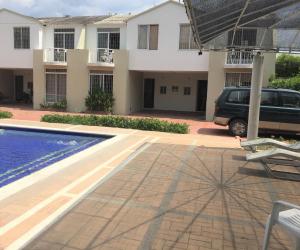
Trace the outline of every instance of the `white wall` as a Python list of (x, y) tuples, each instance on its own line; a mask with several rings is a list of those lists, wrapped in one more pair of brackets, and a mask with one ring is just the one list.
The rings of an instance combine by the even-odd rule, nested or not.
[(120, 49), (125, 49), (126, 47), (126, 26), (124, 25), (105, 24), (98, 25), (89, 24), (91, 25), (87, 25), (86, 32), (86, 49), (89, 49), (93, 50), (97, 49), (97, 28), (120, 28)]
[[(40, 24), (29, 18), (24, 17), (10, 12), (5, 10), (0, 11), (0, 37), (1, 41), (0, 52), (0, 68), (33, 68), (33, 49), (40, 49), (42, 46), (42, 36), (41, 38), (42, 27)], [(30, 27), (30, 49), (14, 49), (14, 34), (13, 27), (19, 27), (24, 26)]]
[[(197, 84), (198, 80), (207, 80), (207, 73), (160, 73), (145, 72), (143, 79), (150, 78), (155, 79), (155, 90), (154, 105), (154, 109), (163, 110), (189, 111), (192, 112), (196, 111), (197, 99)], [(160, 94), (160, 86), (167, 86), (167, 94), (165, 95)], [(191, 95), (184, 95), (184, 87), (191, 87)], [(179, 86), (179, 93), (172, 93), (172, 86)], [(143, 85), (143, 82), (140, 83)]]
[[(208, 53), (204, 53), (200, 57), (197, 50), (179, 50), (179, 46), (180, 24), (189, 23), (184, 6), (181, 6), (176, 3), (169, 2), (168, 3), (134, 18), (129, 20), (127, 26), (127, 49), (130, 51), (129, 56), (129, 70), (136, 70), (159, 71), (208, 71), (209, 58)], [(158, 50), (141, 50), (137, 49), (138, 35), (138, 26), (143, 24), (159, 24), (159, 31)]]

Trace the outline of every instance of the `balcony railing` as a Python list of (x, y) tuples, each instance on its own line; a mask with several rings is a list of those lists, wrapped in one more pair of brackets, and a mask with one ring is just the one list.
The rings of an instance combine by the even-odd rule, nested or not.
[(109, 49), (96, 49), (94, 50), (90, 50), (89, 57), (89, 62), (92, 63), (102, 63), (113, 64), (113, 50)]
[(49, 48), (45, 50), (45, 61), (48, 62), (55, 63), (55, 62), (59, 63), (63, 63), (67, 62), (67, 49), (61, 48)]
[(228, 51), (227, 57), (226, 64), (237, 64), (235, 65), (241, 64), (243, 65), (248, 64), (252, 64), (253, 62), (253, 55), (251, 51), (230, 51), (229, 53)]

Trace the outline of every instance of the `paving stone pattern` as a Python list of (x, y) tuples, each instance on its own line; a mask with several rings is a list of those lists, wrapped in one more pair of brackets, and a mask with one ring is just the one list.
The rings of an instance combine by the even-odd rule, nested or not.
[[(62, 249), (115, 249), (199, 249), (261, 249), (266, 219), (271, 211), (273, 201), (280, 199), (300, 204), (300, 183), (272, 179), (268, 178), (260, 163), (246, 163), (244, 151), (236, 149), (218, 149), (190, 146), (159, 144), (153, 144), (130, 162), (120, 171), (103, 184), (98, 187), (63, 217), (31, 243), (26, 249), (43, 249), (47, 250)], [(271, 249), (291, 249), (291, 238), (279, 228), (275, 227), (271, 241)]]

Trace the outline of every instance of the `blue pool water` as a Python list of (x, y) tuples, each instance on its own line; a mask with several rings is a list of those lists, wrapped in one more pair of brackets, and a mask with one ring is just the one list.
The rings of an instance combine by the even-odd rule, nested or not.
[(23, 177), (31, 174), (52, 164), (99, 143), (100, 143), (110, 138), (109, 137), (93, 135), (72, 133), (66, 133), (47, 131), (8, 128), (0, 127), (0, 188)]

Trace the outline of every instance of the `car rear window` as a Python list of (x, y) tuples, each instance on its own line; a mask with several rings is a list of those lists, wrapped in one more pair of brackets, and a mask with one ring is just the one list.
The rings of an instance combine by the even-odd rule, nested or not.
[(281, 93), (282, 105), (283, 107), (294, 108), (300, 108), (300, 95), (295, 93), (291, 93), (283, 92)]
[(241, 104), (249, 104), (250, 96), (250, 91), (244, 90), (234, 90), (233, 92), (232, 90), (228, 96), (227, 101), (228, 103)]

